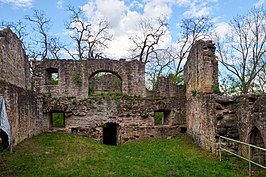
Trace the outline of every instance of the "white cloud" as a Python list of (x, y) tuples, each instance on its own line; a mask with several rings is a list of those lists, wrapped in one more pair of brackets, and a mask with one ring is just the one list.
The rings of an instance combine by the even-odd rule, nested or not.
[(33, 0), (0, 0), (0, 2), (7, 4), (14, 5), (12, 6), (19, 7), (31, 7), (33, 2)]
[(227, 35), (227, 34), (231, 33), (231, 27), (228, 23), (224, 22), (219, 22), (221, 23), (218, 23), (215, 25), (214, 32), (220, 39), (224, 39)]
[[(130, 34), (136, 33), (138, 29), (139, 23), (142, 19), (155, 19), (163, 16), (169, 20), (173, 17), (173, 7), (180, 7), (189, 9), (182, 15), (188, 17), (195, 17), (208, 15), (211, 13), (212, 9), (209, 3), (217, 2), (217, 0), (135, 0), (131, 1), (111, 0), (90, 0), (81, 8), (85, 13), (92, 24), (97, 20), (101, 19), (105, 19), (109, 22), (112, 29), (113, 39), (107, 52), (110, 56), (118, 58), (128, 55), (128, 50), (132, 42), (128, 39)], [(163, 47), (172, 44), (172, 39), (171, 35), (168, 30), (162, 43)]]
[(110, 24), (112, 27), (116, 27), (119, 23), (122, 18), (123, 18), (124, 14), (128, 8), (124, 3), (123, 1), (115, 0), (97, 0), (93, 1), (90, 1), (82, 7), (82, 10), (85, 12), (89, 19), (93, 20), (102, 19), (107, 19)]
[(265, 0), (259, 0), (258, 2), (253, 5), (257, 8), (259, 8), (263, 7), (263, 6), (265, 2)]
[(191, 2), (189, 4), (189, 9), (186, 11), (185, 11), (183, 15), (186, 17), (190, 18), (191, 17), (197, 17), (208, 16), (212, 11), (212, 3), (215, 3), (219, 1), (217, 0), (191, 0)]
[(64, 4), (64, 0), (58, 0), (57, 3), (57, 8), (62, 9)]

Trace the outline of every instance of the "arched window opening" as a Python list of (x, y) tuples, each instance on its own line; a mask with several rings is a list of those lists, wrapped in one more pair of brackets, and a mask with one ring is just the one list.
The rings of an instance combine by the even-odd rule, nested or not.
[[(258, 128), (256, 127), (254, 127), (250, 133), (250, 144), (252, 144), (260, 147), (265, 148), (264, 146), (264, 142), (260, 132)], [(265, 165), (265, 152), (259, 149), (253, 148), (252, 146), (251, 151), (251, 156), (252, 160), (260, 164)]]
[(91, 76), (89, 80), (88, 95), (89, 95), (105, 93), (122, 93), (122, 82), (121, 78), (117, 75), (113, 73), (109, 72), (98, 72)]

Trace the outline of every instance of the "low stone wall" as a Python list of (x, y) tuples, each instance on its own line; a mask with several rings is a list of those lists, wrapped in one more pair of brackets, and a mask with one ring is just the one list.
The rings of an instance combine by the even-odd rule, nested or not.
[(163, 125), (161, 126), (147, 126), (141, 127), (129, 126), (121, 128), (120, 132), (120, 136), (119, 138), (121, 143), (124, 143), (132, 141), (143, 140), (155, 139), (164, 138), (171, 138), (181, 132), (181, 127), (179, 126), (171, 126)]
[[(118, 139), (120, 144), (128, 141), (141, 139), (158, 138), (166, 137), (179, 132), (180, 127), (185, 127), (185, 97), (159, 98), (144, 98), (136, 97), (114, 96), (94, 96), (81, 100), (74, 98), (61, 98), (57, 99), (53, 98), (49, 98), (44, 101), (44, 107), (45, 117), (49, 118), (51, 112), (56, 111), (65, 112), (65, 128), (56, 128), (50, 127), (52, 131), (62, 131), (68, 133), (74, 133), (90, 137), (101, 142), (102, 138), (103, 126), (107, 123), (114, 123), (119, 126), (118, 131), (119, 132)], [(165, 111), (168, 113), (165, 119), (164, 124), (160, 125), (155, 125), (154, 116), (155, 111)]]
[(0, 81), (0, 93), (4, 98), (6, 106), (8, 118), (11, 127), (12, 133), (12, 140), (13, 146), (17, 145), (17, 144), (25, 139), (29, 138), (42, 132), (47, 130), (48, 124), (46, 120), (42, 118), (42, 108), (41, 99), (37, 95), (32, 92), (8, 83)]

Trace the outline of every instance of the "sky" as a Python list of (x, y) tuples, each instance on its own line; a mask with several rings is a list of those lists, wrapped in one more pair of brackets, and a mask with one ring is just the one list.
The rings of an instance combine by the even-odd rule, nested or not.
[(178, 30), (178, 25), (182, 19), (186, 18), (204, 16), (208, 15), (211, 18), (214, 25), (220, 35), (226, 34), (227, 28), (227, 24), (238, 14), (243, 15), (247, 14), (252, 8), (266, 7), (266, 0), (122, 0), (41, 0), (0, 0), (0, 21), (16, 22), (22, 19), (27, 15), (32, 15), (32, 9), (42, 10), (51, 19), (52, 23), (50, 30), (52, 34), (58, 37), (63, 41), (68, 39), (65, 25), (69, 20), (70, 14), (65, 10), (69, 5), (82, 8), (87, 16), (91, 19), (106, 19), (112, 28), (113, 41), (109, 44), (109, 48), (105, 51), (110, 58), (122, 58), (128, 54), (128, 50), (130, 46), (129, 35), (136, 30), (140, 19), (145, 18), (154, 18), (162, 16), (162, 15), (166, 17), (169, 23), (167, 34), (164, 39), (164, 45), (174, 44), (176, 42), (179, 31)]

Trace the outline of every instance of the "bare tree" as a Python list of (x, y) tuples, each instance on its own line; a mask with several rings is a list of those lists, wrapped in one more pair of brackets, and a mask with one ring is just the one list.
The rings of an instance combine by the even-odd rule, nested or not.
[(251, 11), (251, 12), (244, 16), (238, 16), (234, 18), (230, 25), (231, 29), (230, 34), (223, 40), (218, 41), (216, 45), (220, 61), (223, 65), (232, 75), (234, 79), (238, 84), (239, 91), (242, 95), (253, 91), (251, 88), (255, 80), (260, 78), (257, 77), (260, 72), (266, 67), (266, 58), (265, 54), (266, 50), (266, 14), (265, 10), (261, 9), (255, 9)]
[(251, 92), (261, 94), (266, 94), (266, 67), (264, 67), (258, 74), (256, 78), (253, 82), (253, 86), (255, 88), (251, 90), (253, 91)]
[(37, 32), (37, 36), (36, 36), (33, 38), (31, 38), (32, 43), (28, 45), (28, 54), (29, 54), (31, 58), (36, 58), (40, 57), (42, 59), (46, 58), (48, 54), (48, 44), (49, 46), (48, 37), (48, 33), (51, 21), (49, 18), (48, 19), (44, 13), (44, 12), (34, 9), (33, 8), (33, 13), (31, 16), (29, 15), (26, 16), (25, 19), (33, 23), (32, 27), (33, 31), (33, 32)]
[(156, 55), (157, 50), (161, 50), (159, 47), (159, 42), (161, 41), (167, 30), (167, 23), (165, 18), (157, 18), (155, 25), (151, 22), (155, 20), (153, 19), (145, 19), (141, 20), (139, 24), (140, 32), (139, 34), (135, 34), (131, 36), (130, 35), (130, 40), (134, 43), (134, 47), (130, 50), (133, 55), (133, 59), (137, 59), (142, 62), (146, 63), (149, 62), (151, 54), (155, 54)]
[(175, 55), (175, 59), (174, 66), (173, 65), (175, 75), (177, 76), (183, 72), (183, 64), (184, 62), (187, 58), (190, 50), (192, 46), (197, 40), (209, 38), (208, 34), (212, 28), (212, 26), (213, 26), (208, 17), (197, 17), (193, 18), (189, 18), (182, 20), (182, 21), (180, 25), (181, 34), (176, 44), (176, 49), (173, 55)]
[(151, 88), (155, 85), (159, 77), (163, 75), (171, 74), (181, 82), (184, 61), (186, 60), (191, 47), (195, 42), (195, 41), (200, 39), (204, 39), (208, 37), (207, 33), (211, 30), (212, 24), (208, 17), (201, 17), (197, 18), (191, 18), (182, 20), (180, 27), (181, 32), (180, 33), (179, 39), (175, 46), (169, 46), (165, 48), (160, 48), (160, 42), (162, 42), (163, 38), (167, 31), (167, 23), (165, 18), (161, 18), (157, 19), (157, 23), (153, 24), (151, 19), (142, 20), (140, 23), (140, 34), (135, 34), (135, 36), (131, 36), (130, 38), (134, 45), (134, 48), (131, 49), (134, 58), (145, 63), (147, 72), (146, 74), (147, 78), (151, 81)]
[(23, 44), (24, 42), (25, 37), (29, 34), (26, 31), (26, 26), (21, 20), (17, 22), (11, 22), (1, 21), (0, 26), (0, 28), (10, 28), (17, 36), (22, 42)]
[(61, 43), (57, 37), (50, 37), (48, 40), (48, 48), (49, 54), (50, 54), (52, 58), (57, 59), (61, 58), (60, 56), (60, 52), (64, 47), (65, 45)]
[(148, 83), (148, 88), (149, 86), (152, 91), (156, 85), (159, 78), (159, 77), (164, 76), (168, 76), (172, 71), (172, 67), (171, 69), (172, 63), (175, 59), (175, 56), (172, 55), (173, 53), (170, 48), (166, 48), (168, 49), (159, 49), (155, 52), (150, 55), (149, 58), (149, 62), (146, 63), (146, 80)]
[(108, 47), (108, 41), (112, 41), (112, 37), (109, 33), (109, 29), (110, 29), (108, 22), (101, 20), (94, 26), (92, 26), (90, 22), (86, 22), (85, 19), (83, 12), (79, 7), (79, 9), (75, 9), (74, 7), (69, 6), (67, 10), (71, 13), (71, 16), (70, 21), (66, 26), (68, 27), (66, 27), (69, 31), (71, 39), (75, 42), (76, 45), (74, 50), (69, 49), (65, 47), (65, 49), (72, 58), (81, 60), (84, 59), (99, 58), (103, 57), (103, 52), (102, 50)]

